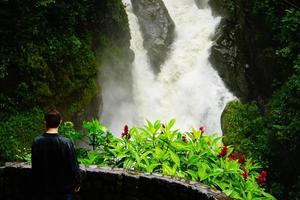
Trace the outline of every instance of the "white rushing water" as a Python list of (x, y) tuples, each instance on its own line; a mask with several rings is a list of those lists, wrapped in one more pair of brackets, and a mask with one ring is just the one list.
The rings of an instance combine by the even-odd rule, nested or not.
[[(221, 132), (220, 121), (221, 114), (227, 102), (235, 97), (227, 90), (217, 73), (212, 67), (208, 60), (212, 43), (211, 39), (220, 20), (220, 18), (213, 17), (210, 9), (207, 5), (205, 9), (198, 9), (195, 4), (194, 0), (163, 0), (176, 27), (175, 32), (176, 36), (172, 45), (169, 56), (161, 67), (161, 72), (157, 75), (154, 74), (148, 61), (146, 51), (143, 46), (143, 40), (137, 18), (133, 13), (130, 0), (122, 0), (126, 7), (132, 36), (131, 47), (135, 54), (135, 59), (132, 68), (132, 91), (127, 91), (124, 93), (133, 93), (133, 98), (131, 103), (126, 106), (122, 106), (121, 100), (114, 104), (113, 99), (105, 97), (109, 93), (118, 94), (120, 88), (108, 87), (103, 86), (103, 98), (104, 110), (102, 114), (103, 121), (118, 136), (121, 132), (125, 123), (131, 126), (144, 124), (146, 118), (152, 121), (159, 120), (166, 122), (173, 118), (176, 118), (176, 127), (184, 131), (204, 125), (208, 133)], [(122, 101), (129, 102), (125, 97)]]

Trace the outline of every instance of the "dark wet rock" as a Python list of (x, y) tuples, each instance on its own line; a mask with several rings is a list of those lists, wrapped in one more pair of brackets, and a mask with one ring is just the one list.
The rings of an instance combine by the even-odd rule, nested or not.
[(167, 56), (169, 48), (173, 40), (174, 36), (174, 32), (175, 26), (173, 21), (169, 15), (168, 11), (164, 5), (163, 1), (159, 0), (131, 0), (134, 12), (137, 15), (142, 32), (144, 40), (144, 47), (146, 48), (152, 66), (157, 73), (160, 69), (160, 66), (165, 60)]
[(255, 100), (263, 104), (269, 99), (273, 92), (273, 86), (274, 80), (280, 80), (284, 79), (286, 73), (282, 67), (282, 63), (279, 62), (275, 55), (275, 47), (267, 25), (260, 19), (254, 16), (250, 11), (252, 6), (250, 1), (244, 1), (238, 0), (237, 2), (233, 3), (227, 0), (210, 0), (209, 4), (212, 8), (215, 15), (220, 15), (223, 17), (219, 26), (217, 29), (213, 46), (211, 50), (210, 61), (230, 90), (241, 99), (248, 101)]

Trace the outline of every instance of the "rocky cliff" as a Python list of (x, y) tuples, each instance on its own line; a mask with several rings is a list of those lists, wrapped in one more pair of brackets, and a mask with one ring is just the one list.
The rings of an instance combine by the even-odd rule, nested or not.
[(147, 50), (150, 62), (155, 72), (158, 72), (160, 69), (160, 65), (164, 62), (166, 57), (168, 53), (168, 49), (172, 42), (174, 37), (174, 32), (175, 26), (162, 0), (131, 0), (133, 7), (134, 11), (138, 18), (143, 35), (144, 41), (144, 46)]
[(233, 3), (227, 0), (210, 0), (210, 5), (213, 10), (215, 15), (220, 15), (223, 17), (219, 26), (216, 32), (215, 41), (211, 51), (210, 60), (217, 71), (231, 91), (243, 100), (256, 100), (262, 104), (272, 95), (273, 89), (273, 84), (286, 78), (287, 73), (275, 56), (274, 44), (267, 25), (258, 16), (254, 16), (251, 12), (252, 7), (251, 2), (247, 2), (239, 0)]

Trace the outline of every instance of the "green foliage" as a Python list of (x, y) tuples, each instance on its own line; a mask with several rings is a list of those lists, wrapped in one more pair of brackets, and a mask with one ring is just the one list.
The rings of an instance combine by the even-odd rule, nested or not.
[[(270, 158), (271, 166), (274, 171), (274, 182), (282, 184), (284, 186), (285, 192), (293, 193), (293, 195), (299, 195), (299, 191), (297, 194), (297, 184), (299, 184), (300, 170), (298, 166), (300, 162), (299, 154), (300, 154), (300, 81), (300, 74), (298, 73), (292, 76), (287, 82), (273, 97), (270, 107), (270, 119), (269, 123), (271, 126), (272, 134), (270, 150), (271, 150)], [(300, 196), (290, 196), (291, 199), (295, 199), (300, 198)], [(283, 148), (277, 148), (279, 147), (285, 147)]]
[[(256, 163), (254, 164), (252, 159), (249, 158), (244, 164), (240, 164), (236, 158), (230, 159), (233, 148), (229, 146), (224, 155), (220, 155), (224, 148), (221, 147), (221, 138), (214, 136), (206, 136), (200, 131), (194, 129), (190, 132), (182, 133), (178, 130), (172, 129), (176, 120), (172, 120), (163, 126), (160, 121), (156, 121), (154, 124), (147, 120), (147, 125), (141, 128), (133, 128), (128, 131), (124, 128), (123, 138), (119, 138), (112, 136), (107, 129), (98, 122), (94, 120), (90, 122), (86, 122), (84, 126), (88, 131), (98, 142), (93, 143), (96, 145), (93, 151), (88, 152), (88, 155), (80, 159), (81, 163), (86, 164), (96, 164), (102, 166), (109, 166), (150, 173), (160, 173), (164, 174), (202, 182), (222, 191), (228, 195), (236, 199), (275, 199), (271, 195), (264, 192), (264, 189), (259, 186), (256, 181), (260, 165)], [(244, 169), (248, 173), (245, 181), (242, 175)]]
[(83, 123), (83, 128), (87, 131), (89, 140), (89, 145), (90, 145), (95, 149), (100, 146), (105, 144), (107, 139), (111, 138), (112, 136), (112, 135), (105, 126), (104, 126), (97, 120), (91, 120), (93, 121)]
[[(96, 60), (96, 50), (101, 54), (107, 46), (113, 44), (116, 39), (122, 41), (130, 39), (129, 33), (128, 20), (121, 0), (101, 1), (103, 2), (73, 0), (75, 1), (41, 0), (33, 2), (28, 0), (12, 2), (11, 19), (10, 23), (14, 30), (10, 32), (1, 32), (0, 63), (0, 106), (10, 108), (14, 111), (24, 111), (24, 108), (30, 108), (38, 105), (44, 108), (53, 106), (64, 109), (63, 111), (68, 117), (80, 111), (87, 106), (100, 90), (97, 81), (98, 66), (97, 62), (101, 64), (101, 60)], [(15, 114), (9, 109), (5, 109), (0, 119), (5, 119)], [(120, 34), (125, 37), (119, 37)], [(124, 47), (117, 46), (120, 49)], [(8, 87), (1, 87), (4, 85)]]
[(240, 152), (251, 154), (254, 158), (267, 162), (263, 164), (269, 167), (270, 176), (269, 187), (270, 191), (275, 195), (281, 198), (290, 195), (290, 198), (295, 199), (300, 194), (296, 192), (300, 171), (298, 167), (300, 150), (300, 139), (299, 135), (300, 129), (300, 77), (298, 71), (286, 82), (280, 90), (275, 93), (268, 107), (269, 112), (263, 115), (259, 111), (255, 103), (251, 103), (243, 104), (237, 101), (229, 103), (223, 114), (224, 138), (224, 142), (228, 144), (234, 144)]
[(22, 160), (26, 160), (27, 155), (30, 151), (32, 139), (44, 131), (43, 118), (43, 113), (39, 108), (35, 108), (28, 111), (17, 115), (7, 120), (0, 123), (0, 163), (5, 161)]
[(300, 28), (300, 11), (294, 8), (290, 5), (283, 1), (269, 0), (255, 0), (253, 4), (253, 13), (259, 16), (267, 25), (272, 31), (273, 37), (275, 41), (278, 48), (277, 55), (281, 56), (284, 60), (284, 62), (288, 62), (292, 64), (299, 54), (300, 46), (299, 39), (300, 41), (300, 36), (299, 32)]
[[(242, 153), (246, 153), (263, 162), (264, 162), (269, 152), (269, 147), (270, 133), (267, 131), (265, 131), (266, 124), (266, 120), (261, 113), (259, 109), (255, 103), (242, 104), (240, 101), (236, 100), (228, 103), (223, 113), (222, 118), (222, 127), (224, 134), (223, 142), (226, 144), (230, 144), (235, 145), (238, 152)], [(263, 163), (266, 165), (268, 163)]]
[(65, 122), (61, 125), (60, 125), (59, 129), (59, 133), (66, 137), (70, 139), (74, 142), (78, 140), (84, 139), (83, 138), (83, 134), (75, 130), (74, 125), (72, 122), (68, 121), (66, 122)]
[[(280, 199), (300, 199), (299, 192), (299, 180), (300, 172), (298, 166), (300, 162), (299, 157), (300, 152), (299, 123), (300, 104), (299, 97), (300, 70), (300, 36), (299, 32), (300, 28), (300, 10), (287, 1), (267, 0), (255, 0), (250, 2), (242, 9), (250, 11), (249, 16), (254, 17), (269, 30), (273, 40), (273, 48), (276, 53), (275, 57), (279, 58), (282, 64), (283, 71), (288, 72), (289, 76), (283, 82), (279, 82), (276, 86), (276, 90), (265, 106), (260, 104), (260, 108), (264, 107), (264, 113), (261, 113), (256, 102), (248, 103), (231, 102), (228, 106), (223, 116), (224, 133), (225, 133), (224, 141), (229, 144), (234, 144), (240, 152), (251, 154), (254, 158), (266, 161), (263, 165), (268, 166), (270, 176), (268, 183), (268, 188), (270, 192)], [(235, 8), (240, 10), (238, 3)]]

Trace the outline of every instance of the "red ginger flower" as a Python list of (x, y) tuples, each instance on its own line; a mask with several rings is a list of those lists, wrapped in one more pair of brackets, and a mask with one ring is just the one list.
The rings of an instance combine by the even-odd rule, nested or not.
[(260, 185), (264, 185), (266, 183), (267, 171), (263, 170), (264, 171), (261, 171), (259, 175), (256, 180), (258, 181), (256, 182)]
[(222, 149), (220, 153), (219, 152), (218, 157), (223, 157), (227, 155), (228, 150), (228, 146), (226, 144)]
[(236, 160), (237, 158), (237, 153), (234, 151), (233, 151), (230, 156), (229, 159), (230, 160)]
[(186, 143), (188, 142), (186, 134), (183, 134), (182, 137), (182, 141)]
[(131, 137), (131, 135), (129, 133), (128, 125), (125, 125), (124, 128), (124, 130), (122, 134), (122, 137), (126, 137), (128, 139), (132, 138)]
[(242, 155), (240, 156), (238, 161), (240, 161), (238, 162), (242, 164), (245, 163), (247, 161), (245, 155)]
[(202, 125), (199, 129), (200, 132), (201, 130), (201, 133), (204, 133), (205, 131), (204, 125), (203, 127)]
[(243, 168), (243, 172), (242, 175), (245, 181), (246, 179), (247, 181), (247, 179), (249, 175), (249, 174), (246, 168)]
[(128, 134), (128, 125), (125, 125), (124, 128), (124, 134)]

